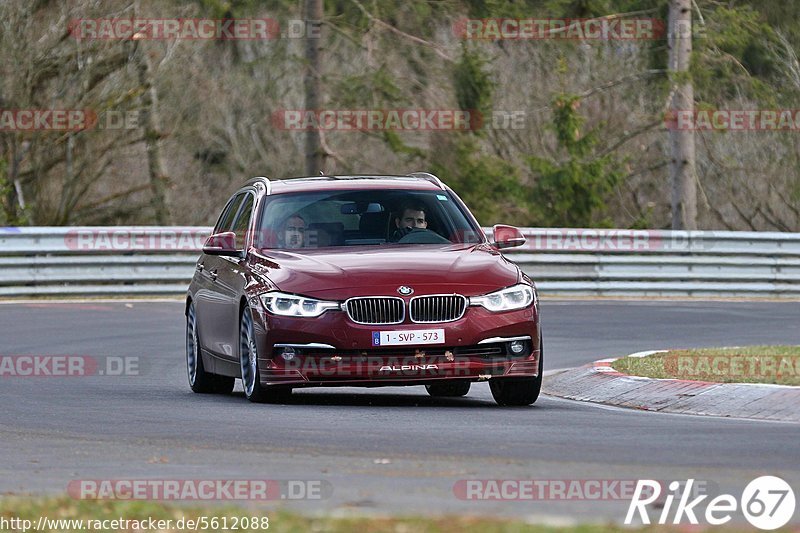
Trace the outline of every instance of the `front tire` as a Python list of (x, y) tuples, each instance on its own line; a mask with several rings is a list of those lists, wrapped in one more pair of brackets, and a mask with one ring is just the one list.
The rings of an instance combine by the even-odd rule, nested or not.
[(207, 393), (230, 394), (234, 388), (235, 378), (217, 375), (210, 373), (205, 370), (200, 349), (198, 329), (194, 304), (190, 303), (187, 312), (186, 337), (186, 352), (187, 374), (190, 387), (194, 393)]
[(260, 373), (258, 363), (258, 354), (253, 325), (252, 312), (247, 306), (243, 311), (240, 326), (240, 340), (239, 345), (242, 386), (246, 397), (249, 401), (256, 403), (287, 401), (291, 394), (291, 387), (267, 386), (262, 385), (260, 381)]
[(539, 368), (538, 376), (534, 378), (505, 378), (491, 379), (489, 382), (491, 393), (497, 404), (503, 406), (527, 406), (535, 403), (539, 396), (541, 389), (543, 374), (543, 358), (544, 352), (540, 333), (540, 351), (538, 368)]
[(471, 383), (467, 381), (453, 381), (455, 382), (434, 383), (436, 384), (426, 385), (426, 389), (429, 395), (433, 397), (462, 397), (468, 394), (470, 389)]

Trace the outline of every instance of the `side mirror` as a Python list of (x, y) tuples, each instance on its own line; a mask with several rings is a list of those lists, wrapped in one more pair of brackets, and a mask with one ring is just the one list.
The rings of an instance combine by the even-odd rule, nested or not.
[(515, 227), (507, 225), (498, 224), (498, 225), (493, 226), (494, 246), (499, 249), (515, 247), (523, 245), (526, 240), (521, 231)]
[(224, 232), (210, 235), (203, 246), (203, 253), (210, 255), (224, 256), (241, 257), (241, 251), (236, 250), (236, 236), (234, 232)]

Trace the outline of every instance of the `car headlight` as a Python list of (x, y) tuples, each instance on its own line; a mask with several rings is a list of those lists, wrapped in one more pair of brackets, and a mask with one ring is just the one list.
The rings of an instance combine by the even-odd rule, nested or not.
[(499, 312), (526, 308), (532, 304), (535, 300), (535, 294), (534, 290), (530, 285), (524, 284), (519, 284), (486, 295), (470, 297), (470, 305), (480, 305), (493, 312)]
[(332, 309), (340, 309), (340, 304), (337, 302), (320, 300), (303, 296), (278, 292), (269, 292), (261, 295), (261, 300), (267, 311), (273, 314), (281, 316), (310, 317), (318, 317), (326, 311)]

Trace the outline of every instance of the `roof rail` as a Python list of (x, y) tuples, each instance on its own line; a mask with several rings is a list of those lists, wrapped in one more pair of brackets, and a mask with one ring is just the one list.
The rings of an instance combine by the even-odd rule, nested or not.
[(445, 184), (436, 176), (430, 173), (426, 172), (414, 172), (409, 174), (410, 176), (418, 178), (425, 179), (433, 183), (443, 190), (447, 190)]
[(271, 194), (271, 183), (268, 177), (262, 176), (253, 177), (245, 184), (248, 185), (259, 183), (263, 184), (265, 186), (267, 195)]

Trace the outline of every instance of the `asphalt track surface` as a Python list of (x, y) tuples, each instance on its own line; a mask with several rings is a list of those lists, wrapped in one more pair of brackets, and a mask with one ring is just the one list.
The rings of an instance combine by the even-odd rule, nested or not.
[[(71, 479), (239, 479), (324, 480), (333, 490), (327, 499), (246, 503), (268, 509), (279, 505), (305, 513), (378, 514), (473, 514), (559, 523), (563, 520), (622, 521), (629, 500), (513, 501), (476, 501), (457, 498), (452, 487), (463, 479), (607, 480), (657, 479), (662, 480), (702, 479), (711, 492), (726, 492), (738, 497), (750, 479), (767, 474), (783, 476), (800, 496), (800, 425), (650, 413), (561, 400), (544, 396), (531, 408), (497, 408), (485, 383), (475, 384), (466, 399), (432, 399), (421, 387), (370, 389), (319, 388), (296, 391), (290, 405), (254, 405), (243, 399), (240, 386), (228, 397), (192, 394), (185, 377), (182, 304), (178, 302), (44, 303), (0, 305), (0, 355), (78, 355), (140, 357), (140, 375), (75, 377), (0, 377), (3, 405), (0, 411), (0, 494), (64, 493)], [(800, 304), (795, 302), (567, 301), (542, 301), (547, 369), (564, 368), (644, 349), (772, 343), (800, 344)]]

